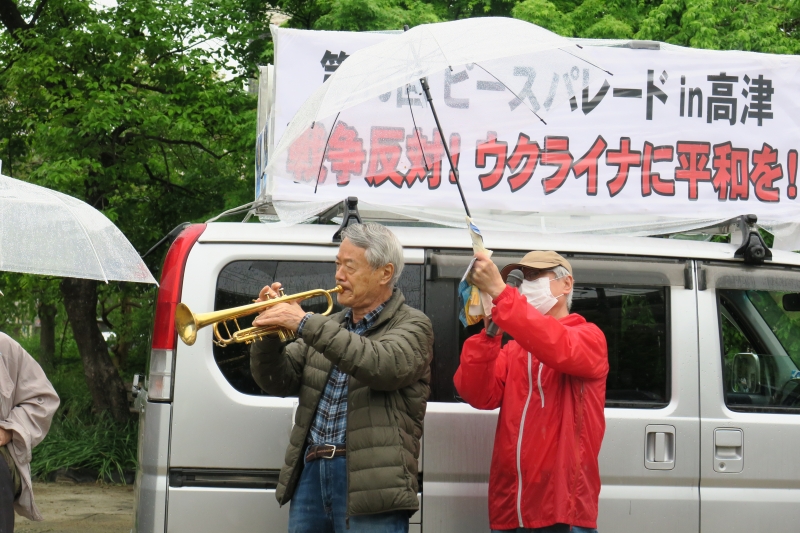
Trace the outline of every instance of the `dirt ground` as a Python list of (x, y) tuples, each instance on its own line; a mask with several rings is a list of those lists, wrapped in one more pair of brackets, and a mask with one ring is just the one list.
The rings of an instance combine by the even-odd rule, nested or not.
[(100, 485), (96, 484), (77, 484), (70, 482), (56, 482), (54, 483), (34, 483), (34, 494), (36, 503), (44, 517), (44, 521), (38, 522), (30, 521), (17, 515), (14, 533), (129, 533), (132, 527), (133, 505), (133, 486)]

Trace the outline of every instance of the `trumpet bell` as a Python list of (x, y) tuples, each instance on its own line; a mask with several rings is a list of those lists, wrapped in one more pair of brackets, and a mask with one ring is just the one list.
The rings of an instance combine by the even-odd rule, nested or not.
[(187, 305), (183, 303), (179, 303), (176, 308), (175, 313), (175, 321), (177, 332), (181, 339), (186, 345), (191, 346), (195, 343), (197, 335), (198, 327), (197, 322), (192, 312)]

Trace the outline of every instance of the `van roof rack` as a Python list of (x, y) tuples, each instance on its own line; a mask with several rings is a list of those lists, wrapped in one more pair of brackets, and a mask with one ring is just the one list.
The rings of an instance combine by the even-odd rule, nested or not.
[(343, 211), (342, 220), (339, 228), (334, 234), (332, 238), (332, 243), (340, 243), (342, 239), (341, 235), (345, 228), (352, 224), (362, 224), (362, 219), (358, 210), (358, 197), (348, 197), (341, 205)]
[(742, 235), (742, 241), (740, 246), (735, 252), (734, 257), (743, 259), (745, 263), (754, 265), (763, 264), (765, 260), (772, 260), (772, 253), (760, 233), (756, 225), (757, 221), (757, 217), (754, 213), (737, 217), (738, 228)]
[(736, 245), (737, 236), (741, 234), (741, 242), (734, 255), (735, 258), (742, 259), (745, 263), (755, 265), (762, 264), (766, 261), (772, 260), (772, 252), (764, 240), (757, 226), (757, 215), (752, 214), (738, 216), (719, 223), (686, 231), (669, 234), (664, 236), (671, 237), (693, 235), (706, 235), (710, 237), (714, 235), (731, 235), (731, 243)]
[[(673, 237), (681, 235), (731, 235), (731, 243), (735, 240), (737, 234), (741, 234), (741, 242), (733, 257), (743, 260), (746, 264), (757, 265), (772, 260), (773, 254), (761, 235), (757, 226), (758, 216), (752, 213), (731, 218), (722, 222), (686, 231), (657, 235), (656, 237)], [(358, 198), (352, 196), (330, 208), (313, 219), (316, 224), (327, 224), (338, 222), (337, 218), (341, 215), (341, 222), (332, 239), (333, 244), (341, 242), (341, 234), (346, 227), (354, 223), (361, 223), (363, 219), (358, 207)], [(223, 212), (206, 222), (213, 222), (223, 217), (246, 212), (243, 222), (247, 222), (254, 214), (262, 219), (278, 218), (270, 196), (266, 197)], [(370, 212), (368, 218), (391, 225), (399, 224), (404, 225), (439, 227), (439, 224), (422, 221), (401, 215), (386, 217), (376, 217)]]
[(254, 214), (259, 215), (277, 215), (272, 204), (271, 197), (267, 196), (266, 198), (262, 198), (225, 211), (207, 220), (206, 223), (214, 222), (224, 217), (242, 213), (246, 213), (245, 217), (241, 222), (247, 222)]

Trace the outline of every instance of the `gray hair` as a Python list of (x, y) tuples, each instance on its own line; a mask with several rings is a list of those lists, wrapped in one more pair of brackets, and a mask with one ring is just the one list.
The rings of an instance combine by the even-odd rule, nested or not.
[[(570, 272), (563, 266), (559, 265), (549, 270), (555, 274), (556, 278), (559, 278), (567, 276), (571, 276)], [(567, 295), (566, 298), (567, 307), (568, 311), (571, 310), (573, 297), (574, 283), (573, 287)]]
[(389, 229), (382, 225), (374, 222), (366, 222), (366, 223), (350, 225), (342, 231), (342, 241), (346, 238), (354, 245), (365, 250), (365, 256), (370, 266), (374, 269), (379, 268), (391, 263), (394, 267), (394, 274), (390, 283), (393, 288), (400, 277), (404, 267), (403, 250), (402, 246), (397, 238)]

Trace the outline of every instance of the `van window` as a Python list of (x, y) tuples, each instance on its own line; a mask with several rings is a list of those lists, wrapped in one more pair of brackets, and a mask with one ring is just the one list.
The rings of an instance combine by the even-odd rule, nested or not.
[[(655, 408), (666, 406), (670, 401), (669, 386), (669, 340), (667, 287), (631, 287), (592, 285), (577, 285), (574, 289), (572, 310), (598, 326), (607, 338), (610, 370), (607, 380), (606, 407)], [(465, 340), (483, 329), (482, 323), (463, 328), (457, 318), (456, 280), (435, 280), (426, 286), (426, 311), (433, 321), (435, 337), (431, 401), (450, 402), (461, 401), (453, 384), (452, 380), (459, 363), (461, 348)]]
[(663, 287), (629, 287), (575, 286), (572, 310), (598, 326), (604, 333), (608, 345), (609, 371), (607, 380), (606, 407), (654, 408), (666, 406), (669, 402), (669, 361), (668, 308), (667, 289)]
[(780, 291), (717, 289), (724, 387), (726, 404), (731, 410), (757, 412), (800, 412), (800, 312), (785, 310), (783, 297), (788, 293)]
[[(281, 281), (286, 295), (316, 289), (332, 289), (335, 285), (335, 266), (332, 262), (282, 261), (235, 261), (225, 266), (220, 273), (217, 282), (215, 301), (215, 311), (252, 303), (264, 286), (277, 281)], [(214, 345), (213, 350), (215, 360), (223, 375), (235, 390), (246, 394), (257, 395), (267, 395), (254, 381), (250, 372), (249, 346), (241, 344), (233, 344), (224, 348)], [(397, 286), (403, 293), (409, 306), (421, 309), (423, 297), (423, 265), (406, 265)], [(321, 297), (304, 301), (301, 305), (305, 310), (317, 313), (325, 311), (328, 301)], [(255, 315), (237, 320), (242, 328), (250, 327)], [(333, 312), (341, 310), (341, 306), (335, 305)]]

